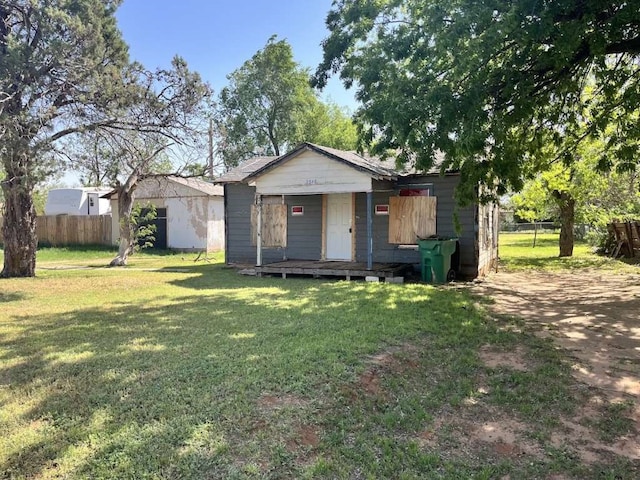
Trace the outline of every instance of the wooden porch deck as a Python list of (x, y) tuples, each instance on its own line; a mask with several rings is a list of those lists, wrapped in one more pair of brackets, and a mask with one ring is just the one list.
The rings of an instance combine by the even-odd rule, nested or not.
[(303, 275), (317, 277), (328, 276), (343, 277), (347, 280), (354, 278), (376, 277), (388, 281), (402, 282), (403, 276), (412, 270), (412, 265), (403, 263), (373, 263), (371, 270), (367, 270), (367, 265), (363, 262), (320, 261), (288, 260), (255, 267), (255, 273), (258, 277), (264, 274), (273, 274), (280, 275), (285, 278), (289, 275)]

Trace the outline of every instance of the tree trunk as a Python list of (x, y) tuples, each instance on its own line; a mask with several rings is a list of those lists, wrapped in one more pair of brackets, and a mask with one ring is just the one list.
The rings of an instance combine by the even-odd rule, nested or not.
[(36, 214), (33, 202), (32, 193), (33, 189), (27, 179), (25, 165), (27, 161), (27, 153), (18, 158), (14, 155), (12, 160), (5, 165), (6, 178), (2, 183), (5, 204), (4, 209), (4, 220), (2, 229), (4, 246), (4, 265), (0, 277), (6, 278), (15, 277), (35, 277), (37, 243), (36, 226)]
[(559, 241), (560, 257), (571, 257), (573, 253), (574, 243), (574, 232), (575, 210), (575, 200), (570, 193), (554, 191), (554, 197), (559, 207), (561, 228)]
[(135, 188), (137, 184), (137, 175), (131, 175), (123, 185), (119, 186), (117, 190), (118, 200), (119, 232), (120, 236), (119, 243), (119, 250), (117, 256), (110, 262), (110, 266), (126, 266), (129, 255), (133, 253), (135, 245), (135, 236), (134, 227), (131, 221), (131, 216), (135, 195)]

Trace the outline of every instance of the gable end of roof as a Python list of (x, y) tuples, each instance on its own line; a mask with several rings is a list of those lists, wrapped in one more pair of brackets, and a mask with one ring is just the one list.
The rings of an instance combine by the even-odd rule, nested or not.
[(285, 154), (262, 166), (247, 176), (244, 180), (251, 180), (271, 170), (297, 156), (302, 152), (306, 150), (320, 154), (367, 174), (378, 180), (394, 180), (398, 177), (397, 172), (382, 165), (374, 159), (368, 159), (354, 152), (350, 152), (317, 145), (310, 143), (304, 143), (293, 150)]

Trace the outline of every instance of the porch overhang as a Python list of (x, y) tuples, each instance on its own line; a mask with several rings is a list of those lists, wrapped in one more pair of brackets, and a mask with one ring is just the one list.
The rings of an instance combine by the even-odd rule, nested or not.
[(264, 196), (281, 195), (289, 196), (306, 195), (315, 195), (364, 192), (373, 192), (372, 178), (366, 178), (359, 182), (349, 182), (339, 183), (333, 182), (330, 184), (324, 183), (320, 180), (314, 179), (309, 179), (302, 182), (287, 184), (264, 185), (259, 182), (253, 182), (248, 185), (256, 187), (256, 194)]

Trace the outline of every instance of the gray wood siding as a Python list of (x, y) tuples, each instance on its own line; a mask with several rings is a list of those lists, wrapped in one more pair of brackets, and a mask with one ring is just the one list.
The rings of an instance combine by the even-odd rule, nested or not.
[[(477, 234), (476, 221), (476, 206), (473, 205), (456, 210), (456, 201), (454, 197), (455, 188), (459, 182), (459, 176), (455, 175), (442, 176), (432, 176), (419, 179), (411, 179), (411, 183), (417, 183), (434, 182), (434, 195), (438, 198), (437, 213), (437, 236), (457, 236), (460, 242), (461, 270), (462, 275), (474, 278), (477, 276), (478, 268), (476, 248), (476, 238)], [(456, 225), (454, 217), (457, 212), (460, 231), (456, 233)]]
[[(226, 246), (226, 263), (243, 263), (256, 264), (256, 247), (251, 244), (251, 206), (254, 202), (255, 188), (244, 184), (226, 184), (225, 188), (227, 241)], [(284, 251), (280, 248), (263, 248), (263, 263), (281, 261), (284, 257)]]
[[(389, 217), (386, 215), (377, 215), (373, 214), (373, 261), (377, 262), (394, 263), (392, 262), (420, 264), (420, 256), (418, 250), (405, 249), (401, 249), (394, 245), (388, 243), (388, 233)], [(357, 193), (356, 198), (356, 260), (362, 262), (367, 261), (367, 234), (366, 193)], [(377, 204), (389, 204), (389, 197), (395, 194), (392, 192), (374, 192), (373, 196), (372, 209)]]
[[(457, 214), (461, 232), (456, 232), (454, 217), (455, 207), (454, 190), (459, 180), (458, 175), (444, 176), (427, 176), (402, 179), (399, 183), (398, 188), (415, 184), (434, 183), (434, 193), (438, 200), (437, 209), (437, 234), (441, 236), (458, 236), (460, 239), (462, 275), (475, 278), (478, 274), (478, 251), (476, 213), (478, 208), (474, 206), (457, 209)], [(288, 233), (287, 248), (263, 248), (263, 263), (279, 261), (285, 258), (304, 260), (319, 260), (321, 256), (322, 234), (322, 195), (306, 195), (304, 196), (285, 196), (288, 212)], [(227, 184), (225, 188), (227, 241), (226, 250), (228, 263), (256, 263), (256, 247), (251, 245), (250, 237), (251, 207), (254, 200), (255, 188), (242, 184)], [(388, 216), (380, 215), (373, 215), (373, 245), (375, 262), (394, 262), (411, 263), (418, 266), (420, 262), (420, 253), (416, 250), (399, 248), (388, 243)], [(367, 259), (366, 193), (357, 193), (355, 197), (356, 260), (364, 263)], [(373, 192), (373, 204), (389, 204), (389, 198), (394, 192)], [(305, 211), (303, 216), (291, 216), (292, 205), (302, 205)]]
[[(398, 188), (417, 184), (434, 183), (434, 193), (437, 198), (437, 236), (456, 236), (460, 239), (461, 261), (461, 270), (463, 275), (471, 277), (477, 276), (478, 268), (476, 248), (475, 206), (460, 208), (457, 213), (461, 231), (456, 233), (454, 217), (455, 207), (454, 190), (459, 180), (458, 176), (451, 175), (443, 177), (433, 176), (416, 177), (400, 180)], [(420, 255), (417, 250), (405, 249), (388, 243), (388, 217), (373, 214), (373, 238), (374, 262), (398, 262), (420, 264)], [(367, 248), (366, 241), (366, 194), (360, 192), (356, 197), (356, 251), (357, 261), (366, 261)], [(373, 192), (373, 208), (377, 204), (389, 204), (389, 196), (396, 195), (392, 192)]]
[[(288, 234), (287, 239), (286, 257), (290, 259), (303, 260), (317, 260), (321, 259), (322, 237), (322, 195), (307, 195), (303, 196), (285, 196), (285, 202), (288, 208), (287, 227)], [(304, 215), (296, 216), (291, 216), (291, 206), (304, 206)]]

